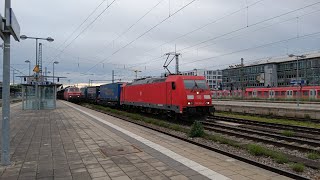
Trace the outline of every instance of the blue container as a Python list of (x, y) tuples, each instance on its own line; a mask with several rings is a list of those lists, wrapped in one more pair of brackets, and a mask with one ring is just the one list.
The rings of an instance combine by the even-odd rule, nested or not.
[(113, 83), (109, 84), (105, 84), (100, 86), (100, 103), (107, 105), (116, 106), (114, 105), (119, 105), (120, 101), (120, 99), (121, 87), (123, 83)]

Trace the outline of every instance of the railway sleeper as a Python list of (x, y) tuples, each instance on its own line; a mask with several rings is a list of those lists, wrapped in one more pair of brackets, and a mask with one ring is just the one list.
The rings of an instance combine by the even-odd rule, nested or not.
[(213, 126), (218, 127), (225, 129), (231, 130), (239, 132), (247, 133), (259, 135), (266, 136), (277, 139), (291, 142), (295, 142), (303, 145), (304, 144), (311, 145), (309, 146), (319, 147), (320, 145), (320, 144), (318, 141), (308, 140), (304, 140), (292, 137), (289, 137), (281, 135), (259, 131), (254, 130), (246, 129), (240, 127), (236, 127), (232, 126), (219, 124), (215, 123), (207, 122), (201, 122), (205, 125)]
[(315, 148), (300, 146), (288, 143), (284, 141), (285, 142), (276, 141), (269, 138), (265, 138), (260, 136), (248, 135), (249, 134), (240, 133), (229, 130), (224, 130), (220, 128), (204, 126), (204, 129), (211, 131), (217, 132), (230, 135), (234, 135), (238, 137), (241, 137), (246, 139), (251, 140), (258, 142), (262, 142), (267, 144), (271, 144), (276, 146), (279, 147), (284, 147), (290, 149), (299, 150), (305, 152), (316, 152), (320, 153), (320, 150)]

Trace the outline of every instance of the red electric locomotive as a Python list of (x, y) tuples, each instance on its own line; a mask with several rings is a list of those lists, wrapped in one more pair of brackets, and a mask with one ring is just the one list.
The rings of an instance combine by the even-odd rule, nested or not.
[(167, 76), (169, 77), (159, 78), (148, 78), (135, 81), (131, 83), (123, 84), (121, 92), (120, 104), (127, 107), (134, 108), (139, 108), (149, 112), (159, 113), (163, 112), (167, 113), (169, 112), (177, 117), (183, 115), (190, 115), (194, 114), (201, 115), (205, 115), (214, 110), (212, 103), (212, 98), (210, 90), (203, 76), (194, 76), (172, 75)]
[(79, 88), (75, 87), (67, 87), (64, 92), (64, 98), (65, 100), (75, 102), (80, 100), (81, 92)]

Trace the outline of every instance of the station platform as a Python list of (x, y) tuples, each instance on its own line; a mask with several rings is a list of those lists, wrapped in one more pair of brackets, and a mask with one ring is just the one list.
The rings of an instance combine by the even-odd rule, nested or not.
[(66, 179), (83, 180), (90, 179), (99, 180), (156, 179), (166, 179), (177, 180), (192, 179), (196, 180), (209, 179), (223, 180), (228, 179), (253, 179), (257, 180), (270, 179), (290, 179), (274, 173), (228, 157), (146, 128), (67, 102), (58, 100), (56, 110), (21, 110), (21, 103), (13, 105), (11, 111), (11, 165), (5, 167), (0, 165), (0, 179), (12, 180), (45, 179)]
[(237, 101), (229, 101), (213, 100), (213, 104), (218, 111), (226, 111), (253, 114), (272, 115), (292, 117), (304, 118), (319, 119), (320, 121), (320, 104), (309, 104), (305, 103), (297, 105), (297, 103), (281, 103), (263, 102), (259, 102)]

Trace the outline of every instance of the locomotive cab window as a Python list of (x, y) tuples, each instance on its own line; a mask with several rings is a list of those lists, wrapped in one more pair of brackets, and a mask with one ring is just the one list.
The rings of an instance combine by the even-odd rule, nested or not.
[(175, 90), (176, 88), (175, 82), (173, 82), (171, 83), (172, 87), (172, 90)]
[(210, 88), (207, 85), (205, 80), (184, 80), (184, 83), (185, 89), (204, 89), (206, 90)]

